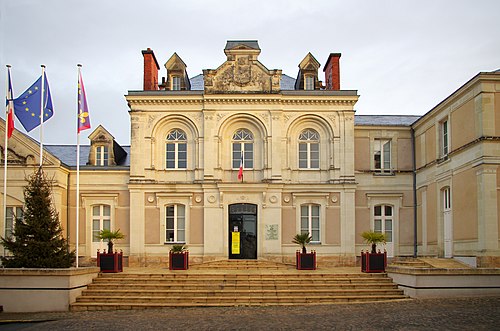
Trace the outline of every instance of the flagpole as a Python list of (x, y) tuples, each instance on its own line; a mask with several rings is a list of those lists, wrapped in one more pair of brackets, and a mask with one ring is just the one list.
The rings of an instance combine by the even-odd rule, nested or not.
[(44, 103), (44, 92), (45, 86), (44, 88), (45, 78), (45, 65), (41, 65), (42, 70), (41, 91), (41, 95), (40, 116), (40, 168), (42, 167), (43, 157), (43, 123)]
[[(6, 111), (5, 122), (5, 132), (4, 155), (4, 169), (3, 204), (3, 213), (4, 233), (5, 231), (6, 210), (7, 196), (7, 167), (8, 161), (7, 163), (8, 135), (8, 114)], [(6, 98), (9, 98), (9, 77), (11, 65), (6, 65), (7, 69), (6, 84)], [(11, 104), (13, 97), (14, 96), (10, 95), (10, 99), (8, 101), (7, 112), (10, 108)]]
[[(76, 130), (77, 128), (77, 167), (76, 190), (76, 268), (78, 268), (79, 264), (78, 256), (79, 252), (79, 193), (79, 179), (80, 163), (79, 165), (80, 159), (80, 146), (79, 113), (79, 106), (78, 102), (80, 99), (79, 95), (81, 87), (78, 86), (77, 93), (77, 125)], [(82, 65), (78, 63), (78, 74), (77, 81), (79, 85), (80, 81), (81, 69)]]

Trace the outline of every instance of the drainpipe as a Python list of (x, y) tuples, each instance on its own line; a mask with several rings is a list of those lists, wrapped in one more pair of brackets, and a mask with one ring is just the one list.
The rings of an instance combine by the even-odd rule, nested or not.
[(415, 132), (412, 126), (411, 128), (411, 140), (412, 146), (413, 180), (413, 196), (414, 218), (414, 252), (413, 257), (416, 258), (418, 249), (417, 234), (417, 196), (416, 177), (417, 173), (416, 172), (416, 155), (415, 136)]

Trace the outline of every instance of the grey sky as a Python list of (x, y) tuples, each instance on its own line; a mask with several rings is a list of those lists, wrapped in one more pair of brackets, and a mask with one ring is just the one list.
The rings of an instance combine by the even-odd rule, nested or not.
[[(77, 63), (83, 64), (82, 72), (88, 98), (92, 128), (81, 133), (81, 144), (88, 144), (87, 136), (99, 125), (103, 125), (123, 146), (130, 143), (130, 121), (124, 96), (128, 90), (142, 90), (142, 49), (152, 48), (161, 66), (160, 77), (167, 75), (163, 65), (175, 51), (184, 60), (190, 77), (200, 74), (203, 69), (215, 69), (226, 60), (223, 49), (227, 40), (257, 39), (262, 51), (259, 59), (268, 69), (282, 69), (283, 73), (296, 78), (299, 62), (310, 51), (323, 66), (330, 52), (341, 52), (341, 89), (356, 89), (361, 97), (355, 108), (358, 114), (424, 114), (480, 71), (492, 71), (500, 68), (500, 1), (433, 0), (405, 1), (269, 0), (240, 1), (176, 0), (152, 1), (112, 0), (0, 0), (0, 63), (3, 76), (0, 80), (1, 97), (5, 95), (5, 64), (11, 64), (15, 97), (19, 95), (41, 75), (40, 64), (45, 64), (56, 114), (44, 127), (44, 144), (76, 144), (76, 99)], [(40, 132), (36, 129), (29, 134), (38, 140)], [(16, 119), (16, 128), (24, 131)]]

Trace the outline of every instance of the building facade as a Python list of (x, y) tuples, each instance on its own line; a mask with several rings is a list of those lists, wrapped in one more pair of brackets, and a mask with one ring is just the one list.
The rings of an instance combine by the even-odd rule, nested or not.
[[(309, 248), (317, 251), (318, 263), (333, 265), (355, 265), (362, 249), (368, 248), (359, 234), (370, 229), (386, 233), (388, 256), (427, 255), (449, 257), (472, 257), (481, 266), (500, 265), (498, 180), (500, 115), (500, 73), (480, 73), (424, 116), (355, 116), (357, 91), (340, 89), (340, 53), (330, 53), (323, 68), (324, 83), (319, 75), (320, 64), (310, 52), (301, 60), (296, 80), (275, 69), (269, 70), (258, 59), (261, 49), (256, 41), (228, 41), (224, 50), (227, 58), (217, 69), (203, 70), (203, 74), (189, 78), (186, 64), (176, 52), (165, 62), (166, 76), (159, 82), (160, 67), (152, 49), (142, 51), (144, 63), (143, 90), (127, 92), (126, 99), (130, 108), (131, 146), (120, 146), (103, 126), (98, 126), (89, 137), (91, 145), (82, 147), (80, 158), (80, 209), (76, 210), (76, 146), (45, 146), (44, 169), (55, 177), (54, 200), (63, 226), (73, 246), (76, 242), (76, 213), (79, 213), (79, 251), (82, 261), (90, 259), (106, 246), (93, 237), (102, 228), (120, 229), (127, 236), (114, 246), (124, 251), (130, 266), (166, 263), (170, 246), (181, 243), (188, 246), (192, 263), (220, 259), (264, 259), (292, 263), (297, 246), (291, 242), (295, 234), (308, 231), (313, 238)], [(12, 213), (20, 213), (25, 174), (37, 165), (38, 142), (16, 131), (8, 146), (8, 173), (7, 212), (2, 232), (7, 235), (12, 227)]]

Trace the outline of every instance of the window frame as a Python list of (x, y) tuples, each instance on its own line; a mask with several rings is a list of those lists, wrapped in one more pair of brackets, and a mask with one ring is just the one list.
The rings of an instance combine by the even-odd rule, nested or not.
[(440, 139), (439, 144), (440, 148), (439, 153), (440, 151), (440, 157), (446, 159), (450, 153), (451, 141), (449, 117), (446, 117), (439, 122), (439, 135)]
[[(320, 141), (321, 137), (318, 131), (310, 128), (306, 128), (300, 132), (298, 139), (298, 169), (307, 169), (316, 170), (320, 169), (321, 154), (320, 151)], [(301, 158), (301, 154), (305, 152), (306, 158)], [(315, 152), (317, 153), (317, 158), (314, 158), (312, 154)], [(316, 150), (314, 152), (312, 146), (316, 146)], [(305, 161), (306, 162), (305, 167), (301, 164)], [(302, 150), (302, 147), (305, 147), (305, 150)], [(316, 166), (312, 163), (317, 163), (317, 166)], [(315, 139), (311, 139), (316, 135)]]
[[(179, 203), (172, 203), (164, 206), (165, 218), (164, 217), (165, 226), (164, 237), (164, 241), (166, 244), (181, 243), (186, 244), (186, 233), (187, 235), (186, 224), (187, 220), (186, 205)], [(172, 218), (173, 222), (173, 228), (169, 228), (169, 218)], [(183, 223), (183, 227), (179, 227), (179, 222), (182, 217)], [(179, 232), (183, 232), (183, 238), (179, 238)], [(179, 216), (179, 210), (182, 206), (182, 214), (183, 215)], [(173, 236), (171, 241), (170, 239), (169, 232), (172, 232)], [(173, 213), (172, 215), (169, 211), (170, 208), (172, 208)]]
[(109, 164), (109, 146), (105, 145), (97, 145), (95, 151), (95, 165), (98, 166), (108, 166)]
[[(386, 243), (394, 243), (394, 216), (395, 218), (394, 211), (395, 209), (393, 205), (389, 204), (376, 204), (373, 209), (373, 218), (374, 232), (384, 233), (386, 237)], [(387, 230), (387, 224), (388, 220), (391, 223), (390, 231)], [(380, 215), (377, 215), (377, 208), (380, 208)], [(377, 225), (378, 221), (380, 223), (380, 227), (381, 228), (377, 229)], [(388, 208), (390, 208), (390, 215), (387, 215)], [(390, 233), (390, 237), (388, 237), (387, 233)]]
[(252, 131), (244, 128), (240, 128), (235, 131), (232, 137), (231, 145), (232, 165), (232, 170), (236, 170), (240, 169), (241, 157), (243, 153), (243, 169), (248, 170), (254, 169), (255, 143), (255, 137)]
[(315, 90), (315, 77), (312, 75), (304, 75), (304, 90), (311, 91), (311, 90)]
[(173, 76), (172, 77), (172, 81), (171, 90), (174, 91), (180, 91), (181, 89), (181, 77), (176, 75), (175, 75)]
[[(188, 155), (188, 148), (187, 135), (185, 131), (178, 128), (174, 128), (168, 132), (165, 141), (165, 169), (170, 170), (183, 170), (187, 169)], [(170, 152), (173, 152), (173, 159), (169, 159)], [(169, 163), (173, 162), (174, 167), (169, 167)], [(173, 151), (169, 151), (169, 146), (173, 146)], [(174, 139), (168, 139), (171, 134)], [(180, 164), (183, 160), (184, 166), (180, 166)], [(180, 146), (183, 146), (184, 150), (181, 150)], [(181, 154), (184, 154), (184, 158), (181, 158)], [(183, 137), (183, 139), (179, 139)]]
[[(91, 206), (91, 243), (97, 243), (101, 241), (106, 242), (110, 240), (101, 240), (96, 238), (95, 221), (99, 221), (99, 231), (102, 230), (100, 229), (102, 223), (102, 229), (112, 230), (112, 205), (101, 203), (103, 204), (95, 204)], [(94, 214), (94, 211), (97, 206), (99, 209), (99, 214), (97, 215)], [(109, 211), (109, 215), (105, 215), (104, 210), (106, 206)], [(108, 222), (108, 227), (104, 226), (105, 222)]]
[[(392, 161), (392, 139), (380, 139), (378, 138), (374, 140), (373, 157), (373, 168), (376, 172), (383, 173), (389, 173), (389, 174), (393, 172)], [(388, 151), (385, 150), (385, 146), (388, 146)], [(377, 161), (377, 152), (380, 160)], [(388, 155), (385, 153), (388, 152)]]
[[(312, 238), (311, 243), (316, 244), (321, 244), (321, 205), (314, 203), (305, 203), (300, 205), (300, 218), (299, 225), (300, 233), (302, 234), (307, 232)], [(303, 226), (304, 217), (307, 223), (307, 228)], [(313, 218), (315, 218), (317, 222), (317, 229), (314, 225)], [(303, 214), (304, 208), (307, 208), (307, 213)], [(316, 209), (316, 214), (315, 216), (312, 209)]]
[[(13, 236), (13, 232), (15, 228), (15, 221), (18, 217), (22, 220), (24, 216), (23, 213), (23, 207), (17, 206), (7, 206), (5, 210), (4, 231), (4, 238), (8, 238)], [(20, 216), (17, 216), (19, 212)]]

